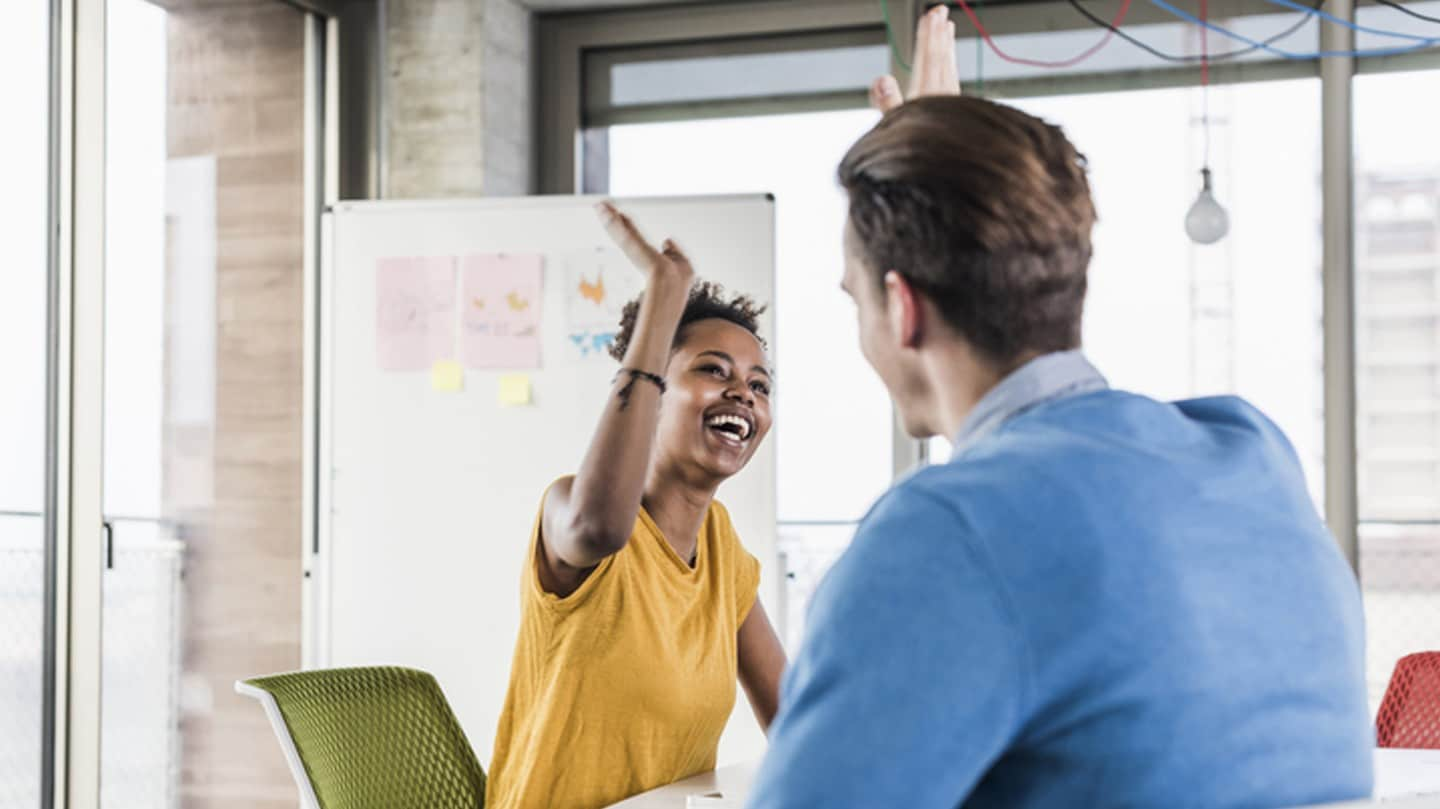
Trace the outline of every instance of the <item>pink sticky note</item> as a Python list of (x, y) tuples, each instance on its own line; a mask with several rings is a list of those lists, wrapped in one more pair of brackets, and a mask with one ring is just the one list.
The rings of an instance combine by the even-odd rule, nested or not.
[(406, 257), (381, 259), (377, 264), (377, 361), (380, 369), (392, 371), (429, 370), (437, 360), (453, 358), (455, 327), (455, 271), (453, 257)]
[(542, 257), (537, 254), (482, 254), (467, 256), (462, 261), (463, 277), (462, 356), (466, 367), (481, 369), (532, 369), (540, 367), (541, 351)]

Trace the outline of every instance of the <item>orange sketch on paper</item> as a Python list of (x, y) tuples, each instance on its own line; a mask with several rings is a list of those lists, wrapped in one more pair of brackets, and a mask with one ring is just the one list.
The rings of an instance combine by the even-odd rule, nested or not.
[[(564, 278), (558, 283), (563, 292), (566, 319), (564, 330), (567, 335), (588, 334), (597, 335), (614, 333), (618, 330), (625, 306), (643, 292), (644, 276), (632, 267), (623, 254), (616, 250), (591, 248), (572, 251), (559, 258), (560, 270)], [(595, 352), (580, 351), (591, 343), (577, 344), (577, 357), (585, 357)]]
[(597, 305), (604, 305), (606, 293), (603, 274), (597, 274), (596, 281), (592, 284), (582, 275), (579, 280), (579, 291), (580, 295), (583, 299), (591, 301)]
[(465, 298), (473, 304), (466, 307), (462, 321), (462, 357), (465, 367), (477, 369), (534, 369), (540, 367), (541, 341), (541, 306), (543, 257), (537, 254), (479, 254), (462, 258), (462, 274)]

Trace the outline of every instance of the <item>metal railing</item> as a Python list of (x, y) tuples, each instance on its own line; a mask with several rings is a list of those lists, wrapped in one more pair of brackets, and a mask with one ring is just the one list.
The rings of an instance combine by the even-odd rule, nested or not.
[[(104, 596), (101, 806), (105, 809), (171, 809), (179, 805), (179, 690), (183, 545), (172, 522), (156, 518), (117, 515), (106, 517), (109, 567), (104, 580)], [(43, 685), (42, 644), (44, 588), (43, 514), (36, 512), (0, 509), (0, 809), (31, 809), (39, 803), (37, 772), (40, 765), (40, 698)]]

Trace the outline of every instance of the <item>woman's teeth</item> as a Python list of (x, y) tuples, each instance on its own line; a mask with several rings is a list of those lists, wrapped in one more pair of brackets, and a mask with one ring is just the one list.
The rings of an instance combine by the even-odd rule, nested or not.
[[(742, 441), (748, 439), (751, 428), (749, 422), (739, 416), (729, 415), (715, 415), (706, 420), (707, 427), (721, 429), (728, 427), (734, 427), (732, 435)], [(729, 429), (724, 432), (731, 432)]]

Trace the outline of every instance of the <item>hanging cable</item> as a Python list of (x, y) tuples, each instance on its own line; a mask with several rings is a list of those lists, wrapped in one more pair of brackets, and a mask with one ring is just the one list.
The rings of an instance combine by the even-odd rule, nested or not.
[[(953, 7), (958, 5), (965, 13), (988, 47), (1002, 60), (1016, 64), (1045, 68), (1060, 68), (1071, 67), (1084, 61), (1103, 48), (1109, 42), (1128, 13), (1132, 0), (1122, 0), (1120, 8), (1114, 19), (1103, 26), (1107, 28), (1106, 33), (1098, 43), (1073, 58), (1057, 61), (1035, 60), (1011, 56), (1000, 49), (966, 0), (946, 0), (944, 4)], [(889, 0), (881, 0), (883, 20), (892, 57), (895, 63), (906, 73), (911, 72), (912, 67), (903, 57), (889, 12)]]
[(1399, 32), (1388, 31), (1357, 24), (1353, 22), (1330, 14), (1321, 10), (1313, 10), (1300, 5), (1292, 0), (1265, 0), (1271, 4), (1305, 12), (1310, 16), (1316, 17), (1359, 33), (1368, 33), (1374, 35), (1421, 42), (1435, 42), (1438, 38)]
[[(1088, 59), (1107, 45), (1113, 37), (1113, 31), (1107, 30), (1099, 42), (1072, 58), (1056, 61), (1031, 59), (1012, 56), (1001, 50), (966, 0), (957, 0), (959, 5), (991, 51), (1003, 60), (1015, 64), (1045, 68), (1065, 68), (1072, 67)], [(1115, 18), (1110, 24), (1109, 28), (1118, 28), (1128, 13), (1132, 0), (1122, 0), (1121, 6)]]
[[(984, 86), (984, 78), (983, 65), (984, 49), (976, 46), (976, 94), (983, 94)], [(983, 0), (976, 0), (977, 7)]]
[[(1164, 0), (1148, 0), (1154, 5), (1170, 13), (1180, 19), (1201, 25), (1207, 29), (1244, 43), (1255, 46), (1261, 50), (1284, 59), (1295, 61), (1306, 61), (1322, 58), (1349, 56), (1354, 57), (1369, 57), (1395, 55), (1417, 51), (1440, 45), (1440, 37), (1424, 38), (1412, 45), (1373, 49), (1321, 51), (1302, 53), (1292, 52), (1257, 41), (1212, 23), (1203, 22), (1193, 15), (1178, 8)], [(1366, 32), (1409, 39), (1416, 39), (1412, 35), (1364, 29)], [(1278, 0), (1266, 1), (1297, 8), (1310, 13), (1310, 9)], [(1312, 16), (1316, 14), (1331, 17), (1322, 12), (1315, 12)], [(1345, 25), (1357, 31), (1360, 27)]]
[[(1199, 30), (1201, 49), (1201, 83), (1204, 90), (1204, 107), (1206, 134), (1206, 163), (1208, 166), (1208, 101), (1209, 67), (1208, 44), (1207, 38), (1208, 30), (1202, 26)], [(1208, 21), (1208, 0), (1199, 0), (1200, 14), (1202, 21)]]
[[(1202, 123), (1203, 143), (1203, 165), (1208, 172), (1210, 161), (1210, 129), (1209, 106), (1209, 69), (1210, 63), (1208, 50), (1207, 29), (1202, 26), (1199, 30), (1201, 53)], [(1199, 0), (1199, 8), (1202, 21), (1208, 21), (1208, 0)]]
[[(1168, 53), (1152, 46), (1117, 27), (1090, 11), (1078, 0), (1067, 0), (1070, 6), (1093, 24), (1111, 31), (1120, 38), (1155, 57), (1168, 62), (1183, 63), (1197, 63), (1204, 57), (1197, 55), (1180, 55)], [(1301, 14), (1299, 20), (1278, 33), (1264, 40), (1263, 45), (1269, 45), (1289, 37), (1297, 32), (1310, 22), (1311, 14)], [(1226, 61), (1248, 55), (1261, 50), (1260, 46), (1253, 45), (1242, 48), (1209, 55), (1208, 62)], [(1319, 10), (1327, 0), (1316, 0), (1314, 9)]]
[(1440, 23), (1440, 18), (1430, 16), (1413, 10), (1393, 0), (1376, 0), (1377, 3), (1388, 7), (1415, 18), (1426, 21), (1436, 23)]
[[(1359, 26), (1322, 11), (1325, 0), (1317, 0), (1314, 6), (1303, 6), (1289, 0), (1265, 0), (1270, 3), (1302, 12), (1301, 19), (1288, 28), (1264, 40), (1255, 40), (1211, 22), (1202, 20), (1163, 0), (1149, 0), (1152, 4), (1183, 20), (1242, 43), (1248, 47), (1209, 56), (1207, 61), (1229, 60), (1259, 51), (1287, 60), (1304, 61), (1332, 57), (1371, 57), (1403, 54), (1440, 46), (1440, 36), (1429, 37)], [(965, 0), (950, 0), (946, 5), (959, 5), (992, 51), (1005, 61), (1036, 67), (1061, 68), (1073, 66), (1092, 56), (1107, 44), (1110, 37), (1116, 36), (1164, 61), (1190, 63), (1200, 61), (1199, 57), (1166, 53), (1121, 30), (1120, 25), (1128, 11), (1131, 0), (1122, 0), (1122, 5), (1114, 20), (1108, 21), (1093, 14), (1078, 0), (1068, 0), (1069, 4), (1084, 17), (1107, 32), (1099, 43), (1071, 59), (1055, 61), (1022, 59), (1003, 53)], [(1275, 43), (1297, 33), (1314, 16), (1362, 33), (1412, 40), (1412, 45), (1370, 49), (1297, 52), (1275, 47)], [(893, 59), (904, 72), (910, 72), (911, 66), (902, 57), (889, 13), (888, 0), (881, 0), (884, 23)], [(1440, 23), (1440, 18), (1434, 18), (1414, 11), (1392, 0), (1375, 1), (1422, 20)], [(977, 70), (981, 57), (977, 53)]]
[(899, 46), (890, 17), (888, 0), (881, 0), (882, 10), (882, 15), (892, 59), (901, 70), (907, 73), (911, 72), (911, 65), (904, 59)]

